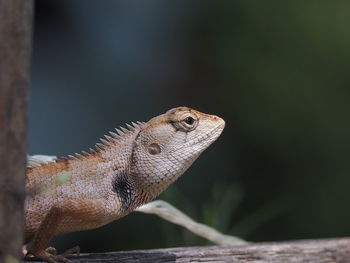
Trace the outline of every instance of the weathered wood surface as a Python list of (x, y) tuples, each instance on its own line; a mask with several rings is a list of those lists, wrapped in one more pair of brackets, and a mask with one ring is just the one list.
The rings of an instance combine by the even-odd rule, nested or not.
[[(123, 252), (98, 253), (88, 254), (81, 254), (79, 257), (75, 256), (69, 258), (75, 262), (121, 262), (128, 263), (135, 262), (140, 263), (181, 262), (212, 262), (263, 263), (302, 263), (345, 263), (350, 262), (350, 238), (344, 238), (342, 239), (306, 240), (297, 241), (270, 243), (258, 243), (236, 246), (215, 246), (193, 247), (146, 250), (139, 250)], [(40, 261), (31, 261), (31, 263), (36, 262)]]
[(26, 129), (27, 89), (29, 77), (29, 66), (31, 47), (32, 18), (33, 4), (33, 0), (0, 0), (0, 189), (0, 245), (0, 262), (10, 262), (12, 257), (16, 257), (20, 259), (23, 228), (24, 179), (26, 158)]

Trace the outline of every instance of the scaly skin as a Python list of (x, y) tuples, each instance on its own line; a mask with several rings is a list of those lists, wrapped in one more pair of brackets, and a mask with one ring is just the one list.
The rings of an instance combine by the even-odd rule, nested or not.
[(186, 107), (179, 107), (171, 110), (144, 123), (134, 124), (127, 129), (117, 130), (118, 134), (113, 133), (105, 139), (101, 139), (102, 143), (96, 145), (96, 150), (80, 155), (71, 156), (28, 169), (26, 179), (26, 187), (28, 194), (25, 204), (25, 244), (32, 242), (31, 254), (49, 262), (70, 262), (61, 255), (51, 254), (49, 250), (44, 250), (45, 246), (53, 236), (65, 233), (96, 228), (126, 215), (137, 207), (154, 199), (189, 168), (202, 152), (213, 142), (218, 138), (225, 126), (225, 122), (219, 117), (202, 113)]

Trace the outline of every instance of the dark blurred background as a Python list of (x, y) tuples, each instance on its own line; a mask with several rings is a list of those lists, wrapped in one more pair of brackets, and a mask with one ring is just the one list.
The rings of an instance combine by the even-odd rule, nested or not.
[[(350, 236), (350, 230), (350, 161), (349, 87), (350, 81), (350, 1), (280, 1), (276, 0), (260, 1), (235, 0), (229, 1), (171, 1), (61, 0), (52, 1), (36, 0), (36, 10), (30, 108), (30, 124), (29, 144), (30, 154), (49, 154), (61, 156), (88, 149), (107, 131), (131, 121), (145, 121), (175, 106), (187, 106), (223, 117), (228, 125), (218, 141), (208, 149), (186, 174), (161, 196), (197, 220), (213, 226), (221, 231), (253, 241), (261, 241)], [(66, 235), (55, 239), (53, 243), (63, 249), (79, 244), (84, 252), (209, 244), (183, 229), (151, 215), (134, 213), (101, 229)]]

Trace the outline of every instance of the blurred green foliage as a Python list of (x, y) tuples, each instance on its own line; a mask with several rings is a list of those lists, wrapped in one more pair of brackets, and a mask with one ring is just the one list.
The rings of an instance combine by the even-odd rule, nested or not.
[[(88, 148), (105, 132), (126, 121), (145, 120), (175, 106), (185, 105), (222, 116), (228, 124), (222, 136), (193, 166), (181, 179), (162, 196), (197, 220), (211, 225), (222, 231), (256, 241), (345, 236), (350, 234), (350, 213), (347, 207), (350, 200), (350, 164), (348, 160), (350, 151), (349, 97), (350, 67), (349, 1), (276, 1), (158, 1), (135, 2), (125, 1), (38, 1), (37, 5), (34, 44), (32, 93), (30, 104), (30, 152), (65, 155)], [(56, 239), (60, 247), (68, 247), (79, 243), (85, 251), (98, 251), (206, 244), (206, 241), (193, 236), (181, 228), (150, 215), (133, 214), (101, 229), (68, 235)]]

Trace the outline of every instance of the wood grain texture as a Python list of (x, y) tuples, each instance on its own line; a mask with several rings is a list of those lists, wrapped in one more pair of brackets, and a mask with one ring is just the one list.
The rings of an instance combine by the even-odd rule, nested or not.
[(0, 238), (0, 262), (6, 261), (5, 257), (10, 256), (20, 258), (21, 254), (20, 250), (22, 242), (23, 222), (24, 181), (26, 158), (26, 127), (27, 89), (29, 77), (29, 66), (31, 47), (32, 17), (33, 3), (31, 0), (0, 0), (0, 189), (0, 229), (1, 233)]
[[(350, 238), (343, 238), (340, 239), (306, 240), (285, 242), (265, 243), (259, 243), (236, 246), (214, 246), (175, 248), (147, 250), (139, 250), (123, 252), (98, 253), (88, 254), (81, 254), (80, 257), (74, 256), (69, 258), (75, 262), (134, 262), (143, 263), (178, 262), (182, 263), (187, 262), (211, 262), (262, 263), (302, 263), (345, 263), (350, 262)], [(32, 263), (41, 261), (31, 261)]]

